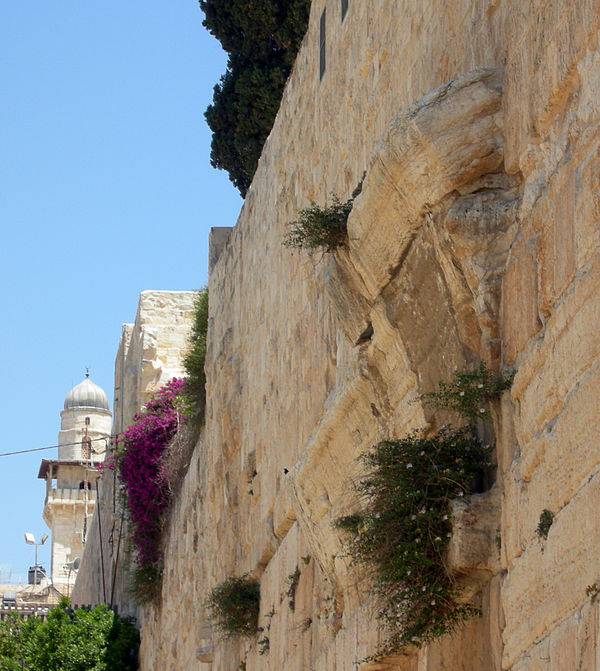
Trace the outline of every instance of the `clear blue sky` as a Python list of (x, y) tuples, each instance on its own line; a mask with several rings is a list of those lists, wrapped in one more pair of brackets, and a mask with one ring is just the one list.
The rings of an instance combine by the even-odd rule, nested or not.
[[(210, 134), (203, 116), (214, 86), (225, 69), (225, 54), (202, 26), (203, 16), (195, 0), (110, 0), (101, 4), (82, 0), (11, 2), (2, 0), (0, 18), (0, 187), (2, 328), (0, 332), (2, 453), (56, 444), (63, 399), (90, 366), (91, 378), (112, 397), (114, 359), (122, 323), (134, 320), (139, 292), (146, 289), (191, 290), (205, 285), (207, 273), (207, 242), (209, 227), (234, 225), (242, 202), (225, 173), (213, 170), (209, 163)], [(0, 583), (7, 580), (10, 569), (14, 581), (26, 581), (27, 567), (34, 562), (34, 548), (25, 544), (23, 534), (27, 531), (38, 537), (47, 530), (42, 519), (44, 483), (36, 478), (41, 457), (56, 458), (56, 450), (0, 458)], [(49, 568), (48, 544), (39, 550), (42, 562)]]

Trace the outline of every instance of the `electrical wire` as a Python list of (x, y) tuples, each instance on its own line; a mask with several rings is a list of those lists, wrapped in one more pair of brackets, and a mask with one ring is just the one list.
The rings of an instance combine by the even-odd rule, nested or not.
[[(25, 450), (16, 451), (4, 453), (0, 453), (0, 457), (9, 456), (40, 451), (59, 448), (60, 447), (72, 446), (81, 445), (81, 441), (70, 443), (65, 443), (60, 445), (56, 445), (38, 448), (34, 448)], [(89, 439), (91, 441), (89, 442), (102, 440), (107, 441), (115, 436), (111, 436), (109, 437), (103, 437), (101, 438)]]

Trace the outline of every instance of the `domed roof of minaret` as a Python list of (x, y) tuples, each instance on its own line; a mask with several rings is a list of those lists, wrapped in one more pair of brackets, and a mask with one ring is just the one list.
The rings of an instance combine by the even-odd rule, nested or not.
[(65, 399), (64, 404), (64, 410), (79, 408), (96, 408), (105, 410), (109, 410), (109, 403), (106, 393), (97, 385), (90, 380), (88, 371), (84, 380), (70, 390)]

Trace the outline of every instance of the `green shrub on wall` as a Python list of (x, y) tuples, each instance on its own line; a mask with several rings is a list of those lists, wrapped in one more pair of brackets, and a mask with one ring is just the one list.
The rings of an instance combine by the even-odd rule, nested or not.
[(486, 419), (490, 417), (488, 404), (492, 400), (499, 397), (502, 393), (510, 388), (514, 375), (513, 371), (505, 374), (497, 374), (490, 370), (483, 361), (473, 371), (455, 371), (452, 382), (439, 381), (438, 390), (421, 395), (420, 399), (426, 404), (455, 411), (466, 420), (471, 423), (479, 419)]
[(355, 198), (361, 193), (366, 171), (352, 193), (351, 198), (342, 203), (336, 194), (331, 194), (332, 203), (324, 208), (312, 201), (309, 207), (301, 209), (296, 220), (288, 222), (288, 229), (282, 245), (293, 248), (306, 249), (323, 248), (325, 252), (331, 252), (345, 244), (347, 237), (347, 223)]
[(539, 522), (536, 529), (536, 533), (539, 538), (544, 540), (548, 538), (549, 531), (554, 521), (554, 513), (548, 509), (544, 509), (540, 515)]
[(331, 252), (345, 243), (347, 235), (347, 220), (353, 204), (353, 197), (343, 204), (336, 195), (332, 195), (332, 204), (322, 208), (312, 201), (310, 207), (301, 209), (296, 220), (288, 223), (288, 231), (283, 243), (287, 247), (312, 249), (322, 247), (327, 252)]
[(206, 378), (204, 369), (206, 356), (209, 300), (206, 288), (199, 291), (194, 301), (194, 318), (189, 339), (190, 349), (184, 359), (184, 366), (186, 374), (182, 398), (183, 411), (186, 416), (196, 427), (200, 427), (204, 422), (206, 399)]
[(369, 570), (379, 601), (379, 617), (384, 623), (389, 635), (372, 658), (389, 656), (407, 645), (420, 646), (451, 631), (461, 622), (479, 613), (478, 608), (460, 601), (460, 590), (448, 570), (445, 556), (452, 532), (451, 500), (481, 491), (493, 472), (493, 445), (484, 445), (477, 436), (475, 421), (489, 416), (489, 403), (510, 386), (513, 375), (495, 376), (482, 362), (476, 370), (456, 372), (452, 383), (439, 383), (438, 391), (420, 396), (421, 400), (436, 407), (456, 411), (468, 424), (458, 429), (445, 425), (432, 437), (416, 431), (403, 439), (380, 442), (361, 458), (367, 473), (355, 486), (360, 502), (359, 511), (336, 520), (333, 525), (347, 533), (346, 550), (353, 563), (362, 565)]
[(212, 589), (206, 600), (206, 607), (210, 610), (211, 619), (215, 627), (227, 637), (234, 637), (239, 636), (248, 637), (254, 635), (257, 629), (260, 601), (260, 584), (246, 575), (239, 577), (230, 577)]
[(386, 656), (408, 644), (420, 645), (452, 630), (457, 623), (478, 613), (477, 609), (458, 602), (459, 591), (446, 569), (444, 555), (451, 536), (450, 501), (473, 493), (480, 478), (492, 469), (491, 447), (482, 445), (468, 427), (456, 430), (446, 427), (430, 438), (415, 432), (402, 440), (382, 441), (361, 458), (368, 470), (367, 474), (356, 486), (362, 502), (361, 512), (337, 520), (336, 525), (348, 532), (347, 551), (353, 562), (362, 564), (371, 569), (375, 588), (380, 598), (379, 616), (392, 633), (377, 654)]

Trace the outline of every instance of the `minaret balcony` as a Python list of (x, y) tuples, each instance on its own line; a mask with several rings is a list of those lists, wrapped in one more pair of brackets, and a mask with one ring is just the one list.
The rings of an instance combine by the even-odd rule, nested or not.
[(65, 505), (83, 503), (87, 500), (88, 503), (96, 501), (96, 492), (92, 490), (79, 489), (71, 488), (53, 488), (48, 493), (46, 499), (46, 504), (61, 504)]

